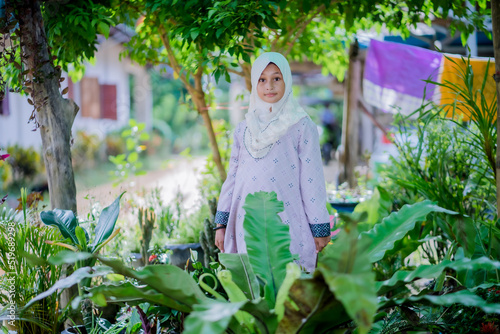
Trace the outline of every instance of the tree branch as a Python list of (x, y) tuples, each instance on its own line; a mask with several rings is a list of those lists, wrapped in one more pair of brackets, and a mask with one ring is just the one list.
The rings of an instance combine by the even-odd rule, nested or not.
[(159, 26), (160, 36), (161, 40), (167, 51), (167, 56), (169, 60), (170, 65), (174, 71), (189, 91), (195, 89), (189, 82), (185, 74), (181, 73), (181, 68), (178, 63), (177, 59), (176, 59), (164, 26), (161, 23)]
[(286, 57), (291, 52), (297, 38), (297, 36), (299, 36), (304, 32), (307, 27), (312, 21), (315, 18), (324, 10), (325, 10), (325, 5), (320, 5), (316, 10), (312, 16), (308, 19), (304, 21), (300, 24), (297, 24), (294, 32), (291, 33), (289, 38), (287, 40), (289, 41), (288, 45), (288, 49), (286, 51), (283, 55)]
[(233, 73), (243, 77), (245, 76), (245, 74), (242, 70), (241, 72), (228, 68), (226, 70), (231, 73)]

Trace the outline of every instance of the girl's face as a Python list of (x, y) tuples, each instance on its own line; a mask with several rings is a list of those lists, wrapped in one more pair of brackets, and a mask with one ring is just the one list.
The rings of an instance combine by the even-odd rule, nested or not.
[(282, 74), (279, 68), (275, 64), (271, 63), (264, 69), (258, 81), (257, 88), (257, 92), (260, 99), (267, 103), (275, 103), (279, 101), (284, 96), (285, 90), (285, 85)]

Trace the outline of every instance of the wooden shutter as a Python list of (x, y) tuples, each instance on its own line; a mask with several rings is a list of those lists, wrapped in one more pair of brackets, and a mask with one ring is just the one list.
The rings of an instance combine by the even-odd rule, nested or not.
[(101, 101), (101, 112), (102, 110), (101, 118), (108, 119), (117, 120), (117, 85), (108, 85), (104, 84), (100, 85)]
[(101, 115), (101, 105), (100, 98), (101, 100), (100, 87), (97, 78), (84, 77), (81, 81), (80, 87), (81, 89), (81, 107), (82, 117), (85, 117), (99, 119)]

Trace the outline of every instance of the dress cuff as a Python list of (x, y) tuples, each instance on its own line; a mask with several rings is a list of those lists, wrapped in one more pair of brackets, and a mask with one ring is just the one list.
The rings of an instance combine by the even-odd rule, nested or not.
[(331, 230), (330, 223), (322, 223), (320, 224), (309, 224), (313, 237), (317, 238), (320, 237), (326, 237), (331, 235)]
[(230, 212), (221, 211), (217, 211), (215, 217), (215, 222), (216, 224), (227, 225), (229, 217)]

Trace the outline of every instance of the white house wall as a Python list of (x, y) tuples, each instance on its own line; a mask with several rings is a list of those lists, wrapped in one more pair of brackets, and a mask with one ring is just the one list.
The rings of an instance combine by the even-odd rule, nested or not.
[(8, 93), (8, 103), (9, 115), (0, 115), (0, 150), (6, 148), (7, 146), (17, 144), (24, 147), (41, 147), (41, 139), (39, 131), (32, 131), (35, 127), (34, 123), (28, 123), (33, 107), (27, 103), (27, 97), (18, 94)]
[[(134, 75), (134, 99), (136, 118), (141, 122), (145, 122), (150, 129), (152, 122), (152, 96), (150, 78), (145, 68), (131, 62), (128, 58), (124, 58), (120, 61), (119, 55), (123, 48), (121, 44), (111, 39), (102, 41), (99, 45), (94, 65), (86, 64), (85, 78), (98, 78), (99, 84), (116, 85), (117, 107), (117, 120), (107, 119), (96, 119), (82, 116), (81, 110), (77, 115), (72, 128), (73, 134), (79, 130), (98, 135), (102, 138), (109, 132), (121, 128), (127, 124), (130, 116), (130, 100), (129, 75)], [(18, 144), (24, 147), (41, 147), (41, 138), (38, 131), (33, 132), (34, 125), (27, 122), (31, 113), (31, 107), (27, 102), (26, 98), (18, 94), (8, 93), (9, 107), (10, 114), (6, 116), (0, 114), (0, 149), (9, 145)], [(81, 107), (81, 82), (75, 82), (73, 86), (73, 100)], [(62, 88), (67, 87), (67, 81), (62, 82)]]

